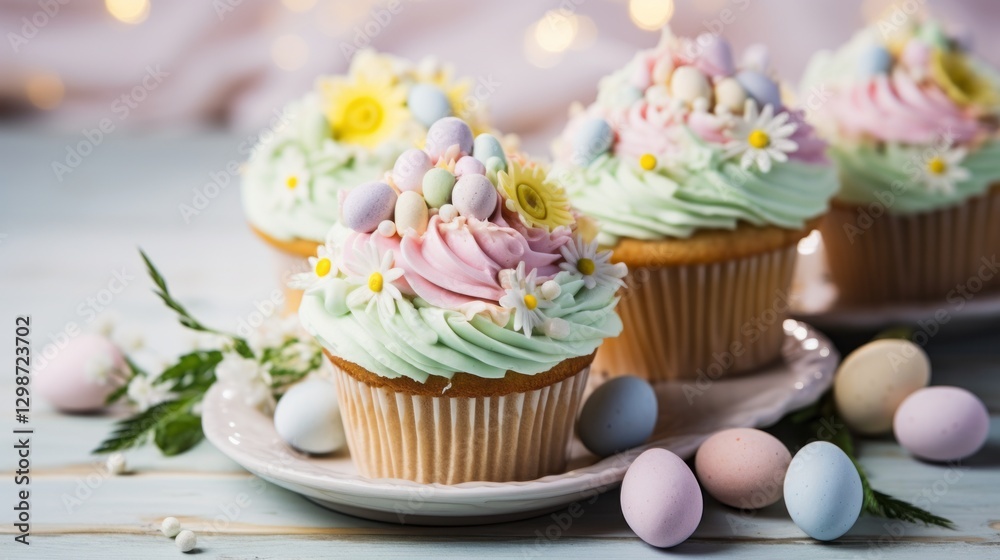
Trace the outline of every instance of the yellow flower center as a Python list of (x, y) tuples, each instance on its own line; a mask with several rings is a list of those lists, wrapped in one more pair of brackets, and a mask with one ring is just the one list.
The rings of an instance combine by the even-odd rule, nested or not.
[(588, 258), (580, 258), (577, 264), (577, 268), (580, 273), (587, 276), (591, 275), (595, 272), (596, 266), (593, 260)]
[(289, 175), (286, 180), (286, 186), (289, 190), (293, 190), (297, 187), (298, 183), (298, 177), (295, 175)]
[(533, 218), (537, 220), (543, 220), (547, 217), (548, 211), (543, 198), (533, 186), (525, 183), (521, 183), (517, 185), (516, 193), (519, 204), (523, 210)]
[(639, 162), (640, 166), (645, 170), (649, 171), (654, 169), (657, 165), (657, 161), (656, 157), (649, 153), (645, 153), (640, 157)]
[(322, 258), (317, 261), (315, 268), (315, 273), (318, 277), (322, 278), (329, 274), (332, 268), (332, 264), (329, 258)]
[(345, 109), (344, 114), (343, 127), (347, 134), (365, 134), (373, 132), (381, 126), (383, 119), (383, 110), (381, 105), (375, 98), (364, 96), (352, 100)]
[(378, 293), (382, 291), (383, 287), (383, 275), (379, 272), (374, 272), (370, 274), (368, 281), (368, 289), (374, 293)]
[(754, 129), (749, 135), (747, 139), (749, 145), (754, 148), (759, 149), (764, 149), (770, 145), (770, 138), (767, 133), (759, 129)]
[(927, 166), (928, 171), (936, 175), (941, 175), (947, 171), (947, 163), (940, 157), (934, 157), (928, 161)]
[(527, 309), (532, 310), (536, 309), (538, 304), (537, 299), (534, 295), (526, 294), (524, 297), (524, 302)]

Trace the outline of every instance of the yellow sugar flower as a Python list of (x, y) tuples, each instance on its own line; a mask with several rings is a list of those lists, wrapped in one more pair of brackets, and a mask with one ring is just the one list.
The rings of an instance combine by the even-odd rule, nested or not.
[(971, 105), (986, 107), (992, 107), (1000, 104), (1000, 96), (997, 92), (995, 84), (979, 73), (972, 62), (961, 52), (936, 49), (932, 57), (930, 72), (933, 79), (953, 101), (962, 106)]
[(509, 210), (517, 212), (524, 224), (530, 227), (541, 227), (551, 230), (559, 226), (571, 226), (574, 222), (574, 217), (570, 209), (570, 204), (563, 188), (554, 182), (547, 179), (546, 174), (540, 167), (529, 164), (523, 164), (514, 158), (510, 158), (507, 171), (498, 172), (498, 181), (500, 189), (506, 196), (506, 205)]
[(357, 76), (352, 79), (338, 77), (322, 82), (320, 88), (324, 101), (326, 116), (330, 123), (334, 138), (339, 142), (359, 145), (373, 149), (397, 132), (409, 120), (409, 113), (405, 107), (406, 93), (404, 88), (385, 81), (375, 81), (365, 76)]

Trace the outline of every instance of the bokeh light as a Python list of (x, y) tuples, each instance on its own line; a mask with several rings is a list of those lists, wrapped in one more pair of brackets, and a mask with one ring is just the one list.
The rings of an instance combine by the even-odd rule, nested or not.
[(287, 34), (276, 37), (271, 46), (271, 56), (276, 66), (283, 70), (290, 71), (298, 70), (304, 66), (308, 59), (309, 53), (309, 47), (303, 38), (294, 34)]
[(291, 11), (300, 13), (308, 11), (316, 5), (316, 0), (282, 0), (282, 3)]
[(541, 48), (552, 53), (560, 53), (566, 51), (573, 43), (577, 35), (579, 25), (576, 16), (572, 13), (556, 10), (550, 10), (535, 25), (535, 39)]
[(668, 23), (674, 11), (674, 5), (673, 0), (629, 0), (629, 14), (633, 22), (640, 28), (646, 30), (658, 30)]
[(137, 24), (141, 23), (147, 19), (150, 11), (150, 5), (149, 0), (105, 0), (105, 6), (110, 15), (121, 22), (129, 24)]
[(50, 110), (58, 106), (63, 99), (65, 92), (65, 88), (63, 82), (57, 74), (49, 72), (43, 72), (29, 75), (25, 84), (25, 93), (28, 100), (33, 106), (43, 110)]

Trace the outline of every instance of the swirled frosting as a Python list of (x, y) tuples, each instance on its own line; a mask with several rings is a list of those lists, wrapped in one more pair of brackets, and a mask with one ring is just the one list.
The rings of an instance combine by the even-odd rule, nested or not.
[(587, 108), (573, 107), (568, 125), (554, 145), (556, 179), (565, 184), (576, 209), (598, 220), (601, 244), (613, 245), (621, 238), (643, 239), (686, 238), (701, 229), (735, 229), (740, 222), (797, 229), (826, 211), (829, 199), (836, 190), (836, 177), (825, 155), (826, 145), (805, 121), (803, 113), (783, 105), (777, 83), (770, 77), (765, 56), (759, 50), (737, 67), (725, 40), (711, 35), (682, 40), (667, 33), (655, 49), (640, 51), (626, 67), (601, 80), (597, 101)]
[(818, 53), (809, 64), (802, 86), (803, 96), (812, 99), (809, 117), (831, 144), (830, 153), (838, 165), (843, 183), (838, 199), (859, 205), (874, 202), (891, 190), (894, 204), (887, 206), (890, 212), (903, 214), (929, 211), (961, 203), (966, 198), (981, 194), (1000, 179), (1000, 166), (991, 163), (998, 151), (995, 138), (1000, 81), (962, 48), (960, 41), (946, 36), (937, 22), (927, 21), (888, 35), (873, 27), (861, 31), (837, 51)]
[[(468, 104), (466, 99), (471, 83), (468, 79), (453, 80), (451, 68), (429, 58), (415, 65), (404, 59), (363, 50), (356, 54), (347, 75), (319, 78), (315, 89), (286, 107), (274, 126), (262, 134), (242, 172), (242, 196), (245, 213), (250, 224), (263, 233), (283, 242), (301, 239), (321, 242), (339, 214), (339, 191), (382, 176), (402, 152), (422, 141), (436, 113), (461, 115), (480, 128), (486, 127), (484, 103)], [(421, 96), (410, 95), (418, 85), (421, 89)]]
[(535, 163), (494, 150), (500, 143), (490, 135), (478, 136), (473, 150), (471, 131), (458, 119), (444, 119), (430, 128), (427, 152), (406, 152), (384, 182), (368, 182), (347, 193), (341, 204), (342, 215), (312, 263), (313, 270), (294, 279), (306, 293), (299, 311), (303, 324), (330, 352), (384, 377), (405, 376), (423, 383), (431, 374), (448, 378), (460, 371), (487, 378), (502, 378), (508, 370), (531, 375), (549, 370), (564, 360), (592, 354), (606, 337), (617, 336), (623, 327), (614, 309), (626, 270), (623, 265), (610, 264), (610, 253), (597, 251), (597, 242), (585, 242), (577, 233), (577, 223), (563, 192)]

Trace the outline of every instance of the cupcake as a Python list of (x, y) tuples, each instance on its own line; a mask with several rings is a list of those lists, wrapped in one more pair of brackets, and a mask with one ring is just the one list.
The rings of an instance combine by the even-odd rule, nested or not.
[(364, 476), (399, 478), (425, 483), (530, 480), (565, 469), (567, 447), (593, 355), (603, 339), (618, 335), (623, 325), (614, 310), (626, 270), (579, 235), (579, 226), (561, 187), (547, 179), (545, 170), (522, 157), (505, 153), (496, 137), (486, 133), (475, 137), (466, 122), (451, 116), (432, 125), (425, 149), (404, 151), (384, 180), (360, 184), (343, 197), (340, 220), (313, 259), (313, 269), (295, 278), (306, 291), (298, 313), (305, 328), (319, 340), (332, 364), (353, 461)]
[(825, 145), (816, 137), (801, 112), (786, 106), (768, 65), (766, 51), (760, 46), (748, 51), (738, 66), (726, 41), (709, 33), (694, 39), (679, 39), (667, 31), (654, 49), (641, 51), (623, 68), (601, 80), (596, 101), (588, 107), (572, 107), (570, 122), (555, 143), (556, 174), (565, 185), (575, 208), (598, 221), (598, 242), (614, 251), (613, 260), (629, 265), (629, 289), (618, 310), (624, 324), (623, 335), (604, 344), (594, 363), (594, 370), (612, 375), (631, 373), (656, 381), (718, 377), (749, 371), (779, 358), (784, 336), (782, 323), (788, 314), (788, 294), (798, 241), (812, 230), (836, 189), (836, 176), (824, 156)]
[(831, 145), (830, 154), (839, 169), (841, 188), (821, 229), (840, 304), (850, 306), (926, 300), (944, 300), (968, 283), (972, 293), (1000, 285), (992, 259), (1000, 248), (1000, 148), (996, 138), (999, 97), (997, 76), (967, 51), (966, 42), (946, 36), (938, 22), (929, 21), (884, 32), (874, 27), (861, 31), (839, 50), (817, 54), (810, 64), (803, 85), (806, 91), (822, 92), (809, 116)]
[[(417, 65), (393, 56), (362, 50), (356, 54), (346, 75), (319, 78), (313, 91), (286, 107), (275, 129), (262, 134), (243, 170), (242, 193), (246, 216), (253, 231), (279, 252), (282, 274), (307, 269), (306, 258), (315, 254), (339, 214), (338, 193), (343, 189), (381, 177), (401, 153), (423, 141), (428, 127), (441, 117), (455, 115), (465, 118), (477, 129), (485, 126), (482, 104), (470, 92), (472, 82), (467, 79), (453, 80), (451, 68), (428, 58)], [(286, 309), (296, 310), (302, 292), (293, 289), (286, 292)]]

